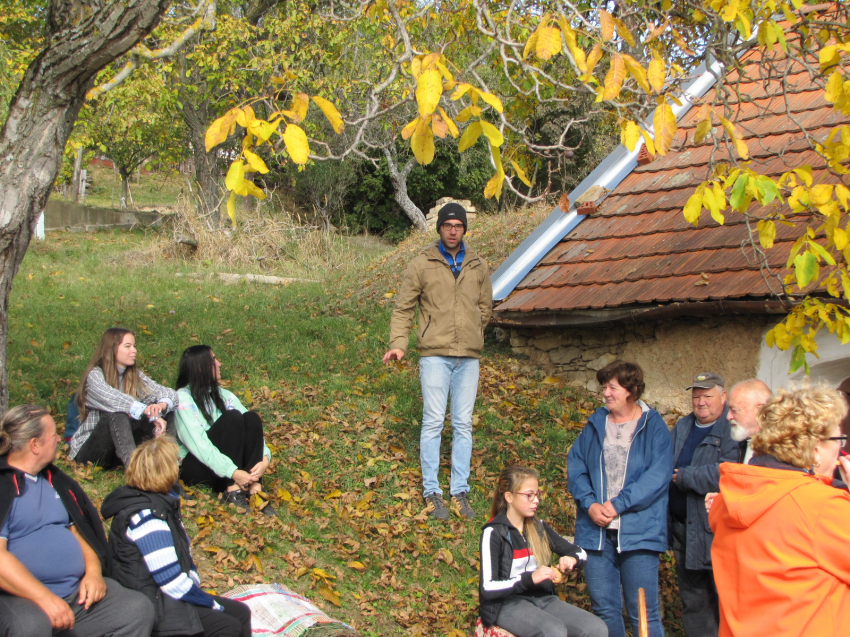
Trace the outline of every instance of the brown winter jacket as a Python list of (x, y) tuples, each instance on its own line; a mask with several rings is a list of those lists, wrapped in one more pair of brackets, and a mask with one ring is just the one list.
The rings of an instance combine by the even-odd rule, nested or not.
[(492, 315), (492, 291), (489, 266), (465, 241), (465, 253), (460, 275), (455, 279), (447, 262), (434, 242), (411, 261), (404, 275), (391, 320), (390, 329), (390, 348), (407, 351), (409, 334), (417, 302), (420, 309), (417, 337), (420, 356), (439, 356), (478, 357), (483, 346), (483, 332)]

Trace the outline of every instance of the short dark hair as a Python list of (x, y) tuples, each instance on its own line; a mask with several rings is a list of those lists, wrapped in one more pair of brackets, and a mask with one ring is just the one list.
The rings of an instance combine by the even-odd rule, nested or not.
[(596, 377), (598, 384), (603, 385), (615, 377), (620, 385), (628, 390), (633, 399), (636, 400), (640, 398), (645, 388), (643, 369), (637, 363), (621, 360), (617, 360), (597, 371)]

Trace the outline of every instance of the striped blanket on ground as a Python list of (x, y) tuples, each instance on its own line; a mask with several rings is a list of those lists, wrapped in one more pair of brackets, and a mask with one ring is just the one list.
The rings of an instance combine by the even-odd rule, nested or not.
[(359, 633), (348, 625), (331, 618), (305, 598), (297, 594), (282, 584), (240, 585), (222, 596), (245, 603), (250, 607), (252, 616), (252, 637), (358, 637)]

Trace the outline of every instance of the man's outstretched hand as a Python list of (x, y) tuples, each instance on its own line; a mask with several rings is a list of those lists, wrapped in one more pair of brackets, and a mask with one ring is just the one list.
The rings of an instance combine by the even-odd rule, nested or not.
[(389, 350), (384, 354), (383, 359), (383, 364), (387, 365), (394, 360), (401, 361), (405, 354), (404, 350), (398, 348), (394, 348)]

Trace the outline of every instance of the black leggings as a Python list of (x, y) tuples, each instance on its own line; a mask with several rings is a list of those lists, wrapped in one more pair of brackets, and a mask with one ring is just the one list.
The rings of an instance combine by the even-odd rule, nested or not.
[[(138, 420), (132, 419), (128, 414), (121, 412), (102, 412), (98, 423), (76, 455), (75, 460), (80, 463), (92, 463), (108, 469), (127, 464), (133, 452), (138, 444), (153, 437), (154, 423), (144, 415)], [(176, 438), (175, 415), (171, 412), (164, 416), (166, 423), (166, 433)]]
[(196, 606), (200, 620), (203, 626), (203, 637), (251, 637), (251, 617), (250, 608), (242, 602), (214, 595), (215, 600), (224, 608), (223, 612), (204, 607)]
[[(243, 414), (236, 410), (226, 410), (206, 432), (211, 443), (223, 454), (232, 460), (239, 469), (248, 472), (262, 460), (264, 445), (262, 420), (253, 410)], [(181, 464), (180, 477), (186, 485), (207, 485), (217, 492), (225, 491), (234, 482), (231, 477), (222, 478), (215, 474), (210, 468), (189, 452)]]

